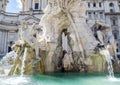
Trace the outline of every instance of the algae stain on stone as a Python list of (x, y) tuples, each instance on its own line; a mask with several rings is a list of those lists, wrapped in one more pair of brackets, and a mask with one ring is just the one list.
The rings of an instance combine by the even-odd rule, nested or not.
[(95, 54), (91, 54), (90, 56), (92, 64), (93, 70), (93, 71), (98, 72), (104, 72), (105, 71), (106, 61), (104, 55), (102, 55), (99, 53), (93, 53)]

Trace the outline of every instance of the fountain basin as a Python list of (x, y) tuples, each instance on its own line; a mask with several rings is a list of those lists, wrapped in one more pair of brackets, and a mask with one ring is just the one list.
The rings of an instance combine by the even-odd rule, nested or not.
[[(119, 78), (113, 79), (109, 79), (107, 76), (107, 74), (101, 73), (47, 73), (49, 74), (39, 75), (32, 75), (20, 77), (21, 76), (14, 76), (0, 77), (0, 85), (118, 85), (120, 84), (120, 80)], [(120, 75), (119, 74), (115, 74), (116, 77), (120, 77)]]

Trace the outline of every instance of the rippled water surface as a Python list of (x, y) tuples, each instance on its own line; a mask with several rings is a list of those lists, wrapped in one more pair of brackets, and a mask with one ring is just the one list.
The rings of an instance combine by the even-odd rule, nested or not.
[(90, 74), (86, 73), (49, 73), (51, 74), (39, 75), (34, 75), (19, 77), (21, 76), (1, 76), (0, 79), (0, 85), (120, 85), (120, 74), (116, 74), (116, 76), (115, 74), (116, 78), (111, 78), (107, 77), (107, 75), (106, 74), (96, 73), (92, 74), (94, 73)]

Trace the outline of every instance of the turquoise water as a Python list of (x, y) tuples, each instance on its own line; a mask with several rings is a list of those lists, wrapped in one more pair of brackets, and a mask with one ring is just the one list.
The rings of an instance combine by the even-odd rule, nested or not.
[(90, 74), (86, 73), (50, 73), (52, 74), (40, 75), (36, 75), (24, 76), (22, 77), (18, 76), (0, 77), (0, 85), (120, 85), (120, 74), (115, 74), (116, 78), (112, 79), (114, 78), (110, 79), (106, 74), (94, 73), (95, 74), (91, 73), (93, 74), (88, 73)]

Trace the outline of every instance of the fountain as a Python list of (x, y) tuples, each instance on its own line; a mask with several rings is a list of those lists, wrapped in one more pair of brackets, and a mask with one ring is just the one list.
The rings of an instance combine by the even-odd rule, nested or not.
[[(99, 22), (97, 22), (90, 28), (87, 27), (85, 14), (86, 10), (85, 5), (85, 1), (81, 0), (48, 0), (48, 4), (44, 12), (44, 14), (41, 20), (39, 25), (35, 23), (34, 22), (32, 26), (28, 26), (28, 23), (25, 21), (21, 21), (21, 26), (19, 30), (19, 40), (14, 43), (13, 47), (12, 47), (16, 56), (13, 58), (14, 62), (13, 61), (12, 66), (8, 75), (16, 75), (9, 77), (5, 77), (5, 79), (0, 77), (0, 85), (25, 85), (34, 85), (32, 84), (38, 85), (42, 84), (47, 85), (49, 84), (54, 85), (59, 85), (63, 84), (68, 85), (74, 85), (72, 84), (78, 85), (78, 83), (82, 84), (83, 85), (90, 85), (88, 84), (97, 85), (95, 84), (102, 85), (100, 84), (107, 85), (119, 85), (120, 79), (115, 80), (117, 79), (114, 77), (114, 72), (120, 72), (119, 67), (116, 63), (117, 62), (116, 49), (116, 45), (110, 26), (107, 25)], [(95, 73), (96, 72), (101, 73), (106, 71), (106, 67), (108, 69), (109, 75), (109, 77), (113, 80), (106, 80), (105, 77), (107, 75), (103, 76), (102, 75), (104, 74), (98, 74), (96, 78)], [(54, 72), (55, 74), (50, 75), (49, 72)], [(111, 55), (114, 60), (114, 62), (111, 61)], [(28, 75), (32, 75), (34, 74), (38, 74), (36, 75), (35, 75), (31, 78), (32, 77)], [(37, 75), (39, 74), (43, 74), (46, 73), (46, 75)], [(73, 73), (66, 73), (68, 72), (75, 72)], [(84, 72), (86, 74), (81, 74)], [(89, 73), (93, 73), (91, 74), (89, 76)], [(15, 81), (16, 82), (11, 82), (11, 81)], [(115, 84), (114, 82), (110, 81), (115, 81)], [(8, 56), (7, 59), (9, 59)], [(79, 73), (74, 73), (77, 72)], [(24, 76), (27, 75), (29, 76)], [(83, 82), (80, 81), (82, 80)], [(100, 82), (102, 83), (97, 83)]]
[[(112, 55), (114, 59), (117, 59), (115, 48), (116, 50), (116, 46), (115, 43), (111, 30), (111, 28), (105, 24), (99, 23), (101, 22), (96, 22), (91, 29), (87, 27), (85, 14), (86, 10), (85, 5), (85, 1), (77, 0), (48, 0), (49, 3), (44, 12), (46, 12), (45, 13), (42, 18), (39, 25), (35, 23), (34, 22), (32, 26), (28, 26), (28, 23), (25, 21), (21, 21), (21, 26), (19, 30), (19, 40), (14, 44), (13, 49), (17, 54), (17, 56), (13, 65), (9, 73), (9, 75), (21, 74), (19, 75), (23, 76), (24, 72), (26, 74), (35, 74), (53, 72), (101, 72), (105, 72), (106, 68), (106, 61), (108, 65), (108, 70), (111, 77), (114, 77), (113, 67), (112, 64), (110, 55), (111, 57)], [(106, 49), (98, 50), (108, 45), (109, 43), (109, 49)], [(117, 70), (115, 69), (114, 69), (115, 72)]]
[[(38, 26), (35, 22), (30, 28), (28, 25), (25, 21), (21, 22), (21, 27), (19, 30), (19, 41), (16, 42), (13, 47), (14, 50), (17, 51), (18, 56), (14, 65), (11, 70), (9, 74), (11, 75), (16, 74), (21, 74), (25, 71), (26, 74), (32, 74), (48, 72), (59, 72), (63, 71), (66, 72), (70, 71), (79, 72), (104, 72), (106, 67), (105, 66), (106, 62), (108, 63), (108, 67), (112, 69), (107, 70), (110, 71), (110, 75), (113, 76), (113, 73), (112, 64), (109, 57), (108, 58), (109, 52), (105, 49), (101, 51), (97, 51), (94, 49), (98, 49), (107, 45), (110, 44), (110, 48), (108, 49), (110, 53), (110, 55), (115, 56), (114, 58), (116, 58), (116, 53), (115, 48), (116, 50), (114, 39), (111, 30), (111, 28), (105, 24), (99, 23), (101, 22), (96, 22), (91, 29), (88, 28), (86, 24), (85, 12), (86, 10), (85, 6), (85, 1), (75, 0), (59, 0), (55, 1), (53, 0), (49, 0), (49, 3), (44, 12), (46, 12), (45, 13), (41, 19), (40, 23)], [(27, 48), (27, 51), (23, 50)], [(25, 65), (24, 67), (24, 63), (26, 63)], [(105, 55), (100, 55), (103, 54)]]

